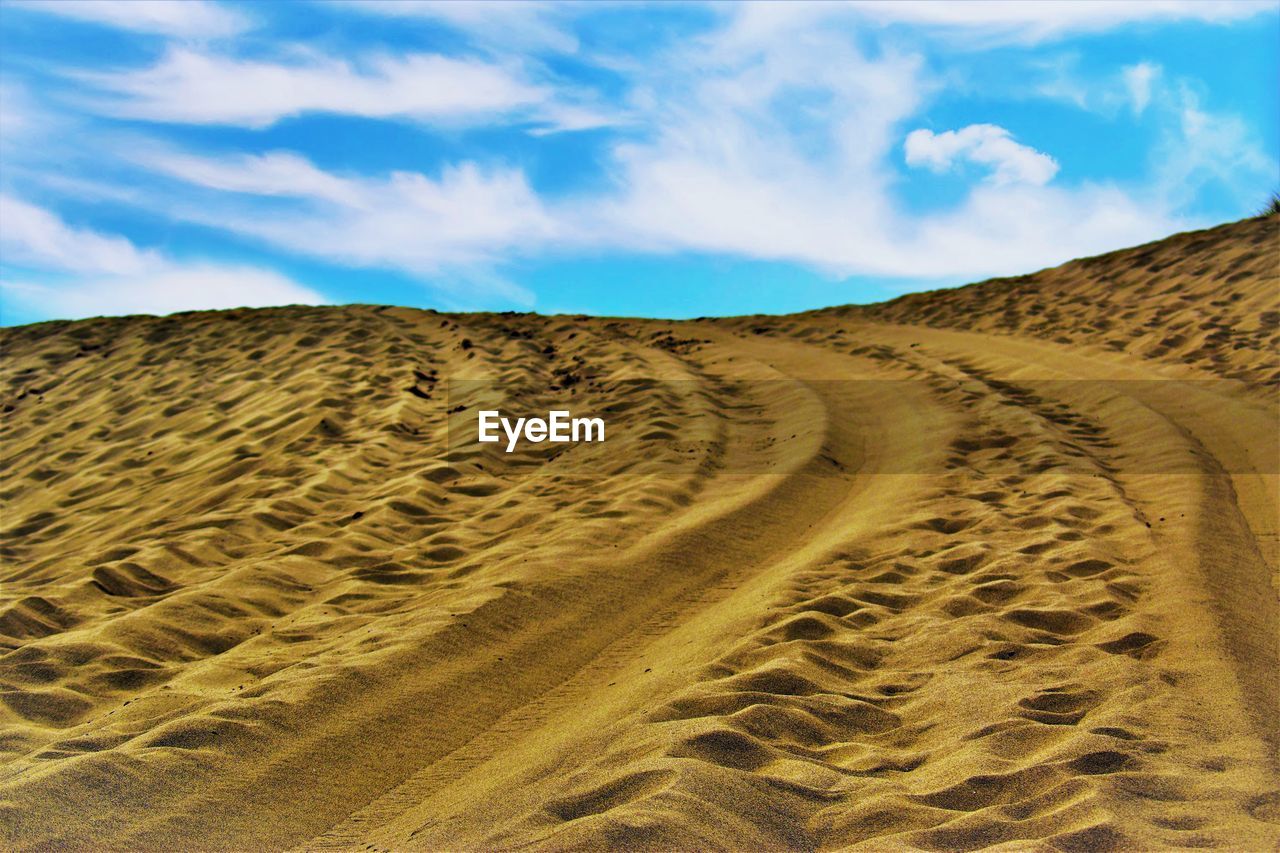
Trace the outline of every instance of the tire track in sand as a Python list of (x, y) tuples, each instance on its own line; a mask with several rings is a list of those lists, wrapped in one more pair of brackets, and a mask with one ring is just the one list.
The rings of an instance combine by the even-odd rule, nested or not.
[[(558, 790), (562, 774), (604, 752), (614, 738), (643, 723), (643, 712), (660, 706), (662, 700), (754, 623), (778, 584), (806, 566), (831, 556), (831, 530), (844, 531), (865, 506), (881, 506), (886, 501), (906, 501), (923, 482), (920, 476), (889, 473), (905, 459), (927, 460), (939, 452), (937, 437), (948, 434), (949, 422), (919, 397), (907, 395), (885, 383), (870, 382), (841, 386), (827, 380), (847, 373), (831, 373), (825, 354), (783, 343), (764, 353), (742, 350), (732, 336), (708, 332), (733, 358), (765, 364), (755, 375), (774, 377), (774, 361), (786, 376), (793, 374), (825, 405), (828, 425), (823, 443), (795, 488), (772, 493), (793, 522), (775, 531), (764, 506), (750, 506), (743, 525), (732, 533), (747, 546), (735, 554), (716, 541), (678, 542), (665, 546), (682, 561), (705, 559), (739, 567), (693, 599), (683, 612), (674, 611), (617, 644), (539, 705), (517, 713), (455, 755), (421, 773), (307, 845), (309, 849), (340, 849), (369, 844), (389, 848), (492, 844), (484, 833), (538, 801), (536, 791)], [(627, 776), (612, 783), (632, 792), (636, 776)], [(823, 494), (839, 494), (838, 504), (828, 506)], [(565, 805), (566, 815), (578, 807)]]

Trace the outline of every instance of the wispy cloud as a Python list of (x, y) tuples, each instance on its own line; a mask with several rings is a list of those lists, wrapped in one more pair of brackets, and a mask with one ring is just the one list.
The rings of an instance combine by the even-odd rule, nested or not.
[(555, 243), (561, 236), (560, 227), (518, 169), (484, 168), (470, 161), (449, 166), (437, 178), (414, 172), (395, 172), (381, 177), (343, 176), (321, 170), (303, 157), (287, 152), (219, 158), (159, 150), (141, 154), (137, 159), (152, 170), (194, 185), (241, 196), (274, 197), (297, 201), (285, 215), (265, 212), (251, 199), (231, 199), (223, 204), (169, 209), (169, 215), (232, 231), (294, 253), (346, 265), (393, 269), (434, 280), (447, 289), (451, 281), (462, 277), (469, 286), (529, 303), (530, 295), (492, 272), (503, 259)]
[[(1052, 187), (1061, 166), (1052, 154), (1018, 142), (1005, 127), (981, 123), (937, 133), (907, 124), (940, 85), (917, 54), (886, 51), (870, 57), (851, 34), (827, 25), (828, 6), (753, 4), (722, 11), (722, 26), (665, 52), (650, 67), (632, 68), (627, 108), (645, 132), (614, 145), (609, 189), (552, 199), (539, 196), (520, 169), (462, 161), (432, 176), (410, 171), (372, 176), (324, 171), (294, 152), (212, 157), (161, 149), (146, 155), (146, 167), (190, 184), (231, 195), (232, 199), (168, 212), (256, 239), (275, 248), (340, 264), (395, 269), (421, 277), (454, 276), (467, 269), (512, 294), (520, 290), (491, 275), (506, 261), (583, 248), (654, 252), (695, 251), (803, 263), (837, 275), (976, 276), (1013, 272), (1152, 238), (1181, 223), (1159, 193), (1143, 195), (1105, 184)], [(191, 66), (175, 75), (183, 92), (191, 80), (231, 81), (229, 90), (255, 93), (263, 106), (237, 103), (242, 120), (264, 121), (305, 104), (394, 115), (442, 109), (414, 85), (405, 59), (362, 71), (313, 58), (300, 66), (258, 65), (189, 54), (171, 54), (160, 67)], [(910, 165), (941, 172), (967, 161), (989, 172), (958, 206), (922, 215), (906, 213), (894, 198), (892, 162), (901, 156)], [(1042, 28), (1100, 25), (1154, 13), (1134, 9), (1082, 11), (1050, 4), (1043, 15), (985, 7), (963, 16), (927, 3), (904, 13), (856, 3), (856, 14), (915, 16), (931, 22), (1018, 25), (1034, 19)], [(553, 100), (550, 94), (505, 70), (492, 91), (510, 95), (485, 98), (483, 87), (467, 89), (475, 108), (501, 111)], [(286, 215), (267, 211), (247, 197), (292, 199)], [(496, 68), (477, 60), (441, 60), (446, 71)], [(1174, 3), (1160, 8), (1161, 15), (1209, 14)], [(431, 5), (413, 9), (414, 14), (451, 14)], [(146, 104), (152, 90), (127, 87)], [(212, 102), (183, 96), (203, 110)]]
[[(802, 22), (788, 31), (739, 20), (696, 43), (669, 53), (653, 71), (636, 75), (631, 105), (649, 134), (614, 146), (608, 189), (547, 199), (536, 194), (520, 169), (464, 162), (445, 169), (436, 177), (410, 172), (365, 176), (327, 172), (294, 152), (213, 157), (163, 149), (136, 154), (148, 169), (234, 198), (210, 204), (184, 205), (167, 212), (263, 241), (278, 249), (349, 265), (391, 268), (426, 278), (475, 269), (491, 276), (506, 261), (585, 249), (663, 252), (695, 251), (801, 263), (839, 276), (966, 277), (1011, 273), (1154, 238), (1180, 224), (1171, 210), (1108, 184), (1052, 187), (1059, 165), (1052, 155), (1017, 142), (1006, 129), (985, 123), (936, 134), (924, 128), (907, 134), (908, 122), (936, 85), (915, 54), (865, 55), (852, 38)], [(943, 171), (964, 160), (990, 170), (958, 206), (923, 215), (907, 213), (894, 198), (892, 162), (904, 154), (908, 163)], [(245, 196), (294, 200), (298, 206), (268, 212)], [(493, 287), (472, 276), (467, 286)]]
[(205, 0), (8, 0), (7, 6), (103, 25), (135, 32), (190, 39), (207, 39), (233, 36), (249, 28), (253, 21), (242, 11)]
[(1003, 2), (995, 0), (852, 0), (851, 4), (860, 14), (883, 24), (907, 24), (963, 32), (973, 48), (987, 47), (994, 42), (1007, 41), (1031, 44), (1072, 34), (1100, 32), (1133, 23), (1171, 21), (1193, 21), (1219, 23), (1237, 21), (1275, 9), (1272, 0), (1233, 0), (1227, 3), (1208, 0), (1037, 0), (1033, 2)]
[(251, 205), (189, 205), (187, 215), (293, 252), (345, 264), (386, 266), (425, 276), (471, 268), (491, 270), (505, 260), (573, 250), (694, 251), (801, 262), (839, 275), (870, 274), (921, 277), (1009, 273), (1159, 236), (1172, 226), (1170, 215), (1109, 186), (1045, 187), (1059, 168), (1052, 156), (1015, 141), (1004, 128), (982, 124), (936, 134), (923, 128), (905, 137), (907, 161), (943, 170), (964, 159), (992, 170), (959, 208), (923, 216), (908, 216), (893, 199), (888, 162), (904, 144), (904, 124), (931, 87), (918, 57), (907, 54), (868, 59), (850, 39), (813, 29), (732, 27), (666, 59), (663, 72), (638, 79), (636, 101), (652, 137), (620, 144), (613, 151), (614, 186), (605, 191), (544, 201), (517, 170), (462, 163), (434, 178), (412, 172), (377, 178), (333, 174), (290, 152), (223, 158), (159, 151), (143, 156), (146, 167), (210, 190), (301, 200), (302, 208), (266, 217)]
[(95, 316), (131, 314), (164, 314), (192, 310), (217, 310), (245, 307), (264, 307), (297, 304), (317, 305), (327, 304), (329, 300), (277, 273), (257, 267), (191, 264), (169, 266), (151, 273), (123, 278), (86, 276), (69, 281), (37, 282), (22, 278), (0, 280), (0, 313), (8, 323), (14, 314), (27, 318), (76, 319)]
[(132, 151), (128, 157), (152, 170), (198, 186), (229, 192), (263, 196), (288, 197), (330, 202), (338, 206), (375, 210), (379, 205), (377, 190), (366, 182), (343, 178), (320, 169), (298, 154), (283, 151), (271, 152), (261, 155), (241, 155), (225, 158), (205, 157), (154, 147)]
[(1162, 96), (1171, 120), (1153, 154), (1159, 191), (1167, 205), (1181, 207), (1190, 204), (1206, 186), (1215, 185), (1233, 194), (1241, 205), (1255, 204), (1261, 189), (1273, 186), (1277, 175), (1277, 162), (1266, 154), (1257, 135), (1239, 117), (1207, 110), (1192, 87), (1183, 82)]
[(152, 250), (142, 249), (123, 237), (71, 226), (50, 211), (4, 193), (0, 197), (0, 266), (6, 270), (0, 282), (0, 311), (8, 322), (14, 314), (27, 318), (75, 318), (105, 314), (138, 313), (162, 314), (183, 310), (290, 304), (324, 304), (326, 297), (271, 270), (243, 265), (230, 265), (199, 261), (179, 261)]
[(357, 13), (405, 19), (418, 19), (443, 24), (467, 35), (477, 44), (486, 48), (504, 50), (513, 49), (570, 53), (577, 52), (579, 41), (568, 25), (575, 13), (574, 6), (534, 0), (487, 0), (481, 3), (458, 2), (454, 0), (338, 0), (338, 5)]
[(154, 270), (163, 263), (159, 255), (139, 249), (127, 239), (69, 226), (52, 212), (9, 195), (0, 195), (0, 248), (5, 262), (65, 271), (111, 275), (131, 275)]
[(488, 120), (553, 101), (553, 92), (524, 78), (518, 69), (482, 61), (425, 54), (374, 57), (359, 63), (312, 54), (287, 62), (256, 61), (179, 48), (171, 50), (156, 64), (136, 71), (81, 73), (76, 78), (106, 94), (96, 106), (118, 116), (156, 121), (265, 127), (283, 119), (309, 113), (334, 113), (375, 118), (393, 118), (448, 122)]
[(1130, 99), (1130, 105), (1134, 115), (1141, 115), (1151, 102), (1153, 81), (1161, 74), (1161, 67), (1157, 64), (1146, 62), (1140, 62), (1133, 65), (1124, 67), (1122, 71), (1122, 78)]
[[(1275, 4), (1206, 4), (1168, 0), (1133, 2), (760, 3), (616, 8), (611, 5), (369, 2), (292, 5), (156, 5), (133, 19), (114, 3), (64, 4), (20, 24), (74, 17), (162, 38), (65, 57), (32, 57), (6, 65), (0, 112), (5, 170), (0, 188), (22, 198), (72, 198), (112, 212), (114, 233), (68, 224), (51, 209), (8, 201), (6, 263), (49, 273), (24, 279), (27, 294), (78, 281), (86, 293), (135, 293), (185, 293), (226, 267), (179, 260), (125, 238), (138, 211), (170, 225), (181, 245), (257, 252), (270, 264), (305, 259), (349, 298), (363, 298), (369, 280), (421, 281), (436, 303), (470, 308), (536, 304), (537, 295), (519, 281), (531, 262), (693, 253), (789, 263), (831, 276), (958, 280), (1024, 271), (1207, 223), (1205, 210), (1228, 210), (1223, 189), (1241, 198), (1274, 176), (1275, 160), (1247, 117), (1234, 116), (1197, 84), (1174, 46), (1123, 41), (1134, 23), (1169, 21), (1224, 23), (1253, 16)], [(236, 281), (263, 281), (263, 292), (285, 297), (295, 285), (270, 273), (235, 272)], [(341, 146), (322, 134), (321, 115), (357, 116)], [(330, 27), (317, 37), (293, 17), (302, 8)], [(1075, 115), (1099, 133), (1099, 146), (1081, 146), (1077, 125)], [(1032, 135), (1021, 108), (1036, 102), (1043, 107)], [(1121, 32), (1116, 46), (1073, 35)], [(1105, 134), (1125, 135), (1119, 155), (1108, 151)], [(390, 275), (356, 278), (348, 269), (391, 271)], [(1000, 44), (996, 62), (976, 52)]]
[[(611, 197), (595, 199), (582, 220), (596, 225), (599, 240), (655, 251), (698, 251), (801, 263), (840, 275), (980, 277), (1039, 267), (1167, 234), (1178, 218), (1112, 185), (1053, 187), (1048, 183), (1059, 167), (1052, 155), (1018, 143), (1002, 128), (984, 124), (936, 135), (926, 130), (907, 138), (908, 122), (939, 86), (918, 56), (885, 51), (872, 58), (860, 49), (855, 38), (782, 6), (749, 6), (688, 52), (664, 57), (664, 73), (646, 81), (653, 138), (616, 148), (618, 189)], [(988, 166), (992, 172), (956, 207), (923, 214), (907, 212), (895, 198), (893, 162), (904, 143), (915, 161), (945, 167), (961, 157)]]
[(28, 132), (31, 126), (31, 120), (29, 116), (29, 104), (24, 91), (10, 83), (0, 83), (0, 144)]

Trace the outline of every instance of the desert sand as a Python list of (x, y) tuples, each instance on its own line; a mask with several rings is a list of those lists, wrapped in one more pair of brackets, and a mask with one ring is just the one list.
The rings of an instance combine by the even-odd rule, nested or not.
[[(441, 313), (393, 307), (284, 308), (56, 322), (0, 330), (3, 458), (0, 587), (0, 847), (7, 849), (483, 849), (520, 848), (1084, 850), (1214, 847), (1271, 851), (1280, 843), (1277, 392), (1280, 387), (1280, 218), (1238, 222), (1014, 279), (795, 316), (682, 321)], [(556, 401), (610, 419), (604, 444), (521, 446), (512, 454), (467, 440), (480, 401), (495, 398), (509, 411), (545, 412)]]

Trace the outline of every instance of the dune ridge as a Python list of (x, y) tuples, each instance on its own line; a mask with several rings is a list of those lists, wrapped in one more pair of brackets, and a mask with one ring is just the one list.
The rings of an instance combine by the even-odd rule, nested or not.
[[(794, 316), (685, 321), (435, 313), (394, 307), (282, 308), (50, 323), (0, 330), (3, 452), (0, 593), (0, 837), (5, 847), (274, 849), (715, 848), (1030, 849), (1275, 848), (1280, 842), (1278, 536), (1277, 392), (1280, 388), (1280, 246), (1275, 217), (1227, 225), (1013, 279)], [(539, 413), (559, 404), (610, 415), (608, 442), (504, 451), (463, 441), (479, 407)]]
[(1050, 270), (943, 291), (907, 295), (876, 306), (835, 309), (838, 314), (871, 318), (884, 321), (1036, 337), (1075, 347), (1090, 345), (1183, 367), (1192, 367), (1203, 374), (1239, 380), (1257, 386), (1274, 388), (1280, 380), (1280, 368), (1274, 355), (1280, 350), (1280, 316), (1276, 315), (1275, 289), (1258, 284), (1275, 281), (1276, 237), (1275, 216), (1245, 220), (1202, 231), (1180, 234), (1150, 244), (1071, 262)]

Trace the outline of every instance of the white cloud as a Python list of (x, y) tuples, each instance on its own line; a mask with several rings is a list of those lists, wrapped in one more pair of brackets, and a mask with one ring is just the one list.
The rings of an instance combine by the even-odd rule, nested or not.
[(985, 47), (993, 41), (1011, 41), (1033, 43), (1074, 33), (1100, 32), (1130, 23), (1186, 20), (1223, 23), (1239, 20), (1274, 9), (1274, 0), (1235, 0), (1231, 2), (1214, 2), (1210, 0), (1038, 0), (1034, 2), (1003, 2), (997, 0), (853, 0), (852, 4), (862, 15), (884, 24), (900, 23), (963, 32), (972, 47)]
[(927, 129), (917, 129), (907, 135), (904, 148), (907, 164), (915, 166), (923, 165), (937, 172), (948, 171), (959, 158), (992, 168), (991, 181), (997, 185), (1019, 183), (1042, 185), (1052, 179), (1059, 169), (1058, 163), (1050, 156), (1015, 141), (1006, 129), (992, 124), (976, 124), (954, 131), (947, 131), (936, 134)]
[(196, 39), (232, 36), (250, 27), (250, 20), (239, 11), (204, 0), (55, 0), (12, 0), (6, 5), (142, 33)]
[[(857, 236), (879, 231), (876, 221), (887, 218), (885, 157), (895, 144), (896, 126), (919, 107), (923, 85), (919, 57), (889, 53), (871, 62), (842, 33), (821, 27), (779, 28), (785, 10), (772, 6), (737, 7), (724, 29), (657, 60), (641, 81), (634, 108), (653, 132), (651, 138), (619, 146), (615, 152), (618, 191), (609, 197), (582, 203), (574, 229), (603, 242), (659, 251), (687, 249), (796, 260), (838, 270), (848, 269)], [(881, 258), (866, 258), (865, 265), (876, 265)]]
[(139, 249), (126, 239), (71, 227), (51, 212), (3, 193), (0, 197), (0, 249), (6, 262), (75, 272), (114, 275), (132, 275), (156, 270), (163, 263), (157, 254)]
[(1195, 225), (1174, 215), (1149, 196), (1135, 197), (1114, 186), (1092, 185), (1071, 189), (1026, 184), (1001, 186), (982, 184), (955, 210), (922, 217), (898, 247), (909, 258), (912, 275), (976, 277), (1025, 273), (1075, 259), (1146, 242)]
[[(1046, 59), (1034, 61), (1027, 70), (1027, 76), (1038, 81), (1031, 84), (1031, 90), (1036, 96), (1063, 102), (1114, 122), (1125, 109), (1135, 116), (1140, 115), (1157, 95), (1161, 69), (1159, 65), (1144, 62), (1100, 73), (1087, 65), (1083, 66), (1079, 52), (1069, 51)], [(1026, 89), (1026, 78), (1018, 76), (1010, 90), (1015, 96)]]
[(95, 105), (102, 110), (120, 116), (157, 121), (205, 124), (229, 124), (260, 128), (305, 113), (337, 113), (374, 118), (391, 118), (450, 122), (486, 119), (551, 102), (552, 91), (524, 80), (518, 70), (481, 61), (426, 54), (375, 58), (358, 67), (347, 61), (312, 55), (291, 63), (255, 61), (174, 48), (155, 65), (141, 70), (76, 75), (79, 79), (110, 94)]
[(1153, 81), (1162, 73), (1159, 65), (1148, 62), (1141, 62), (1134, 65), (1123, 67), (1121, 74), (1125, 87), (1128, 93), (1131, 107), (1134, 115), (1141, 115), (1151, 102)]
[(617, 191), (557, 210), (573, 224), (564, 230), (604, 245), (642, 251), (696, 251), (801, 263), (839, 275), (972, 278), (1020, 272), (1158, 237), (1180, 224), (1162, 209), (1153, 209), (1111, 186), (1056, 189), (1047, 184), (1059, 167), (1049, 155), (1018, 143), (998, 126), (976, 126), (945, 134), (918, 133), (909, 147), (916, 161), (944, 167), (963, 157), (993, 170), (956, 208), (925, 215), (906, 212), (893, 196), (892, 154), (904, 141), (903, 128), (935, 87), (918, 58), (885, 51), (873, 59), (863, 54), (852, 39), (783, 5), (733, 7), (724, 29), (681, 52), (662, 58), (660, 73), (646, 80), (637, 105), (654, 137), (616, 149)]
[(24, 90), (11, 83), (0, 83), (0, 145), (6, 145), (19, 137), (28, 135), (32, 130), (33, 122), (31, 116), (32, 105)]
[(198, 265), (173, 265), (139, 277), (83, 278), (69, 282), (33, 283), (24, 280), (0, 282), (0, 294), (7, 305), (4, 313), (19, 312), (33, 318), (75, 319), (94, 316), (136, 314), (167, 314), (179, 311), (259, 307), (299, 304), (326, 304), (328, 299), (272, 271), (254, 267)]
[[(857, 16), (934, 26), (946, 32), (1029, 39), (1155, 17), (1230, 17), (1241, 13), (1158, 1), (1147, 4), (814, 5), (772, 4), (711, 7), (720, 24), (710, 33), (620, 60), (586, 56), (626, 85), (619, 111), (635, 122), (610, 151), (601, 175), (609, 185), (571, 196), (541, 197), (517, 166), (465, 161), (428, 174), (412, 171), (376, 174), (325, 170), (298, 152), (200, 154), (150, 146), (125, 146), (124, 157), (175, 182), (132, 181), (133, 202), (165, 215), (218, 228), (296, 255), (353, 267), (397, 270), (454, 293), (463, 308), (496, 297), (530, 305), (534, 296), (497, 274), (507, 262), (567, 251), (703, 252), (800, 263), (838, 275), (969, 278), (1014, 273), (1144, 241), (1199, 223), (1178, 217), (1179, 196), (1158, 186), (1083, 184), (1069, 173), (1057, 182), (1058, 162), (991, 123), (938, 132), (919, 128), (931, 95), (953, 81), (934, 78), (923, 56), (900, 51), (887, 41), (864, 51), (868, 28)], [(245, 60), (186, 49), (172, 50), (153, 67), (86, 78), (114, 95), (119, 114), (162, 121), (224, 123), (261, 127), (303, 112), (333, 112), (378, 118), (488, 125), (541, 122), (544, 128), (590, 127), (608, 121), (589, 101), (557, 90), (541, 66), (422, 55), (343, 61), (292, 47), (279, 60)], [(1244, 135), (1188, 101), (1163, 168), (1169, 187), (1242, 174), (1230, 150)], [(921, 214), (902, 206), (895, 191), (900, 147), (908, 164), (941, 171), (973, 163), (990, 172), (949, 208)], [(484, 6), (355, 7), (363, 14), (419, 15), (468, 32), (493, 50), (571, 50), (575, 46), (544, 34), (518, 48)], [(1105, 95), (1074, 93), (1081, 107), (1165, 114), (1173, 89), (1143, 63), (1106, 78)], [(123, 266), (145, 251), (71, 230), (66, 240), (90, 247), (99, 238), (98, 254)], [(154, 282), (173, 262), (137, 273)], [(545, 16), (545, 9), (519, 6), (511, 14)], [(832, 26), (836, 13), (858, 26)], [(1195, 143), (1178, 154), (1178, 140)]]
[(1165, 205), (1179, 208), (1191, 203), (1206, 186), (1217, 186), (1236, 198), (1239, 207), (1249, 209), (1269, 186), (1273, 186), (1280, 167), (1272, 156), (1266, 153), (1259, 138), (1245, 123), (1235, 116), (1210, 112), (1203, 107), (1196, 93), (1185, 84), (1168, 94), (1165, 109), (1172, 114), (1173, 121), (1152, 153), (1156, 169), (1156, 185)]
[(153, 147), (132, 152), (131, 158), (149, 168), (199, 186), (235, 193), (323, 200), (339, 205), (358, 208), (376, 206), (375, 192), (355, 181), (345, 179), (320, 169), (304, 158), (291, 152), (271, 152), (261, 155), (245, 155), (222, 159), (197, 156)]
[(1154, 239), (1182, 228), (1187, 223), (1113, 187), (1101, 186), (1067, 190), (1033, 184), (979, 184), (956, 209), (914, 217), (903, 213), (878, 189), (804, 184), (728, 173), (705, 161), (666, 161), (648, 163), (621, 201), (596, 206), (586, 218), (602, 223), (595, 235), (603, 244), (652, 251), (697, 251), (802, 263), (839, 276), (863, 275), (964, 279), (1014, 274)]
[(521, 171), (507, 168), (483, 168), (470, 161), (448, 167), (436, 178), (413, 172), (394, 172), (384, 177), (345, 177), (321, 170), (304, 158), (288, 152), (218, 158), (155, 150), (137, 156), (150, 169), (189, 183), (242, 196), (277, 197), (298, 202), (285, 216), (261, 210), (259, 201), (232, 199), (226, 204), (173, 206), (170, 214), (253, 237), (281, 249), (346, 265), (395, 269), (422, 276), (462, 277), (467, 286), (481, 291), (495, 291), (522, 302), (530, 302), (530, 294), (493, 274), (491, 267), (507, 257), (544, 247), (560, 238), (560, 226), (533, 191)]
[[(473, 269), (485, 276), (513, 259), (586, 248), (651, 252), (693, 251), (797, 262), (838, 275), (973, 277), (1013, 273), (1154, 238), (1182, 224), (1162, 208), (1106, 185), (1063, 188), (1048, 185), (1059, 167), (1050, 155), (1018, 143), (1003, 128), (980, 124), (940, 134), (918, 130), (906, 143), (910, 162), (944, 169), (964, 159), (992, 170), (956, 208), (922, 216), (905, 211), (894, 198), (892, 159), (904, 140), (904, 128), (934, 86), (919, 57), (888, 52), (869, 59), (846, 34), (803, 21), (787, 31), (759, 18), (788, 14), (774, 7), (747, 7), (715, 33), (665, 54), (635, 74), (630, 109), (651, 133), (616, 146), (609, 169), (614, 184), (606, 190), (553, 200), (539, 198), (520, 171), (461, 163), (434, 177), (409, 172), (377, 177), (328, 173), (296, 154), (279, 152), (259, 156), (201, 157), (175, 152), (146, 152), (139, 161), (153, 170), (217, 192), (212, 202), (169, 205), (167, 212), (259, 239), (286, 251), (349, 265), (394, 268), (425, 279)], [(520, 296), (509, 284), (474, 279), (467, 286)], [(286, 210), (264, 209), (267, 197)]]
[(579, 46), (577, 38), (561, 20), (570, 14), (572, 7), (533, 0), (487, 0), (483, 2), (457, 2), (453, 0), (347, 0), (339, 5), (360, 13), (435, 21), (466, 33), (482, 45), (500, 49), (526, 49), (570, 53), (575, 52)]
[(67, 225), (56, 214), (6, 194), (0, 197), (0, 265), (36, 270), (17, 277), (6, 275), (0, 286), (0, 306), (7, 322), (16, 314), (25, 320), (135, 313), (170, 313), (174, 311), (293, 304), (321, 304), (328, 302), (322, 295), (272, 271), (249, 266), (177, 261), (154, 251), (141, 249), (125, 238)]

